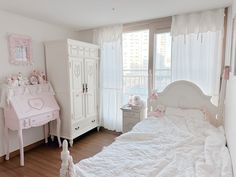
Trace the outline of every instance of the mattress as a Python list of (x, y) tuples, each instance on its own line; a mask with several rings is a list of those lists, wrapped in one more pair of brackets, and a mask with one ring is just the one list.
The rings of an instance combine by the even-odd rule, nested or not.
[(217, 128), (213, 126), (205, 120), (201, 118), (197, 118), (173, 116), (163, 116), (165, 117), (158, 118), (150, 117), (137, 124), (131, 131), (116, 138), (115, 142), (107, 147), (104, 147), (102, 151), (96, 155), (92, 157), (81, 161), (75, 165), (75, 172), (77, 177), (233, 177), (230, 156), (228, 150), (225, 146), (226, 142), (223, 129), (222, 127)]

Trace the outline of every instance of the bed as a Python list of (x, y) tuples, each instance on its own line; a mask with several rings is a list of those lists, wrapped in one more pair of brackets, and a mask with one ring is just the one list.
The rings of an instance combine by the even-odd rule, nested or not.
[(72, 158), (69, 153), (67, 141), (63, 141), (63, 150), (61, 154), (61, 158), (62, 162), (60, 172), (60, 177), (153, 177), (233, 177), (230, 156), (226, 146), (226, 141), (222, 124), (222, 117), (218, 112), (218, 108), (210, 102), (210, 97), (206, 96), (196, 85), (186, 81), (178, 81), (169, 85), (163, 92), (158, 95), (158, 99), (149, 103), (149, 112), (159, 105), (165, 105), (165, 115), (158, 118), (151, 116), (137, 124), (131, 131), (116, 138), (115, 142), (108, 147), (104, 147), (102, 151), (96, 155), (90, 158), (82, 160), (78, 164), (74, 164)]

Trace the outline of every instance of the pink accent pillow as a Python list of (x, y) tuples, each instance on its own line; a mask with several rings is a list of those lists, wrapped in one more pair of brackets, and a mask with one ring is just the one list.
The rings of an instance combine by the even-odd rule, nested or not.
[(152, 111), (154, 112), (150, 112), (149, 115), (150, 116), (159, 117), (163, 117), (164, 115), (164, 113), (160, 111)]
[(165, 114), (165, 106), (161, 105), (158, 105), (156, 109), (154, 109), (156, 110), (151, 112), (147, 115), (150, 116), (159, 117), (163, 117)]

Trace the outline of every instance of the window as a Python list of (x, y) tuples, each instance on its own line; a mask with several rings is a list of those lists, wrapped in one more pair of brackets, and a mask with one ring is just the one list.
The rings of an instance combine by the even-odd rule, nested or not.
[(197, 84), (207, 95), (214, 96), (216, 101), (219, 93), (222, 54), (222, 37), (220, 32), (186, 35), (184, 35), (177, 37), (173, 40), (170, 34), (171, 24), (172, 23), (171, 18), (161, 19), (167, 22), (164, 26), (161, 21), (158, 20), (145, 23), (143, 22), (126, 25), (123, 35), (123, 103), (127, 103), (129, 95), (133, 95), (136, 94), (141, 96), (144, 101), (154, 88), (156, 90), (161, 93), (170, 83), (179, 80), (187, 80)]
[(172, 78), (171, 73), (171, 44), (172, 44), (170, 32), (164, 32), (162, 33), (156, 33), (155, 35), (155, 39), (154, 59), (154, 64), (155, 62), (154, 69), (155, 74), (154, 83), (154, 88), (159, 92), (163, 91), (163, 90), (167, 85), (171, 83)]
[(134, 32), (123, 33), (123, 104), (127, 103), (130, 95), (140, 95), (143, 100), (147, 100), (148, 94), (148, 62), (149, 56), (148, 58), (149, 52), (149, 30), (144, 30), (140, 31), (136, 31)]

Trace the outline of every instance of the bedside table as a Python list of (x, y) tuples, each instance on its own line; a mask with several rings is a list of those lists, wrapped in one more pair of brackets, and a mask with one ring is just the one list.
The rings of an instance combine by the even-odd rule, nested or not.
[(139, 122), (145, 118), (145, 108), (137, 109), (133, 109), (127, 105), (126, 105), (121, 108), (121, 109), (123, 113), (123, 133), (125, 133), (129, 131)]

